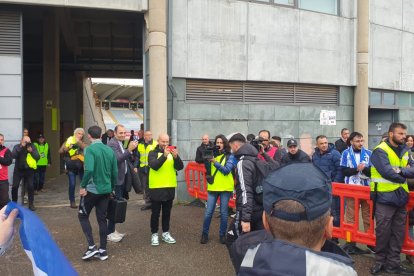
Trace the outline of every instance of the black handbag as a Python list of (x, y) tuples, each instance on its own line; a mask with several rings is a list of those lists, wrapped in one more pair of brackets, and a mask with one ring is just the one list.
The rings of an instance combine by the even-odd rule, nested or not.
[(136, 194), (142, 193), (143, 191), (143, 186), (140, 180), (138, 173), (134, 171), (134, 167), (132, 163), (128, 161), (127, 162), (127, 176), (128, 178), (126, 182), (126, 191), (130, 192), (131, 191), (131, 187), (133, 188)]
[(115, 223), (122, 223), (124, 222), (126, 217), (127, 201), (125, 199), (121, 199), (111, 198), (109, 200), (107, 212), (107, 219)]

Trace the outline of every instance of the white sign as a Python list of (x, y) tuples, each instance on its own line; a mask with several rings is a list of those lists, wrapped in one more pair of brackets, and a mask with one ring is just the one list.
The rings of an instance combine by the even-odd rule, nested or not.
[(320, 115), (320, 125), (336, 125), (336, 111), (334, 110), (321, 110)]

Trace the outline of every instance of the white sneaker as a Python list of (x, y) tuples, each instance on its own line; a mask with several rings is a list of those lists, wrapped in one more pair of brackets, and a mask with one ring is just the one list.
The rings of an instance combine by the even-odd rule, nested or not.
[(115, 233), (110, 233), (112, 234), (107, 235), (107, 241), (116, 242), (118, 242), (122, 240), (122, 238), (121, 237), (116, 235)]
[(126, 235), (124, 233), (120, 233), (116, 230), (112, 233), (115, 234), (117, 236), (121, 237), (122, 238)]
[(159, 238), (158, 233), (154, 233), (153, 235), (152, 233), (151, 240), (151, 245), (154, 246), (158, 246), (159, 244)]
[(164, 232), (162, 235), (162, 240), (167, 243), (171, 244), (175, 244), (176, 242), (176, 240), (171, 236), (169, 232)]

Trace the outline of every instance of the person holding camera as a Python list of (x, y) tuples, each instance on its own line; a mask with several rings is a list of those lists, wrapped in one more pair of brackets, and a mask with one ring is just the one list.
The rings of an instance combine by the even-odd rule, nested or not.
[(37, 167), (37, 160), (39, 160), (40, 156), (35, 146), (31, 142), (30, 137), (24, 136), (21, 140), (20, 144), (15, 145), (12, 151), (12, 156), (15, 160), (15, 165), (13, 174), (12, 197), (12, 201), (17, 202), (18, 196), (18, 191), (21, 180), (23, 180), (23, 187), (27, 187), (28, 192), (29, 208), (30, 210), (35, 211), (34, 202), (34, 187), (33, 182), (34, 178), (34, 174)]
[(228, 211), (228, 203), (233, 192), (234, 186), (234, 177), (232, 173), (237, 164), (237, 161), (233, 154), (230, 153), (230, 147), (227, 139), (223, 134), (219, 134), (215, 138), (214, 144), (218, 147), (214, 152), (214, 158), (208, 159), (210, 163), (212, 176), (207, 187), (208, 192), (207, 207), (205, 212), (202, 233), (200, 244), (207, 244), (208, 240), (209, 229), (212, 217), (218, 199), (220, 196), (220, 221), (219, 236), (220, 243), (225, 244), (226, 240), (225, 234), (227, 229)]
[(75, 196), (76, 176), (78, 176), (81, 182), (83, 177), (84, 172), (83, 163), (84, 160), (83, 151), (86, 145), (83, 141), (83, 139), (85, 132), (83, 128), (76, 128), (74, 131), (74, 135), (69, 137), (64, 144), (60, 147), (59, 153), (67, 155), (64, 157), (69, 183), (69, 192), (70, 207), (76, 209)]
[(151, 205), (151, 220), (150, 224), (152, 236), (151, 237), (151, 246), (159, 246), (159, 238), (158, 233), (160, 213), (162, 209), (162, 240), (167, 243), (175, 245), (176, 241), (171, 235), (169, 231), (170, 223), (170, 218), (172, 206), (175, 195), (175, 189), (177, 186), (177, 171), (182, 170), (184, 165), (175, 146), (169, 146), (169, 136), (166, 134), (160, 134), (158, 140), (158, 144), (156, 148), (148, 154), (148, 164), (150, 168), (149, 173), (149, 193), (152, 204)]

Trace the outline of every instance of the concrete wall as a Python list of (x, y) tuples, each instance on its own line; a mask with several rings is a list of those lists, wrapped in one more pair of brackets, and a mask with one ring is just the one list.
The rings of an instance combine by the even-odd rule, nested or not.
[(186, 0), (175, 0), (172, 4), (173, 8), (172, 45), (172, 76), (183, 78), (198, 78), (287, 82), (329, 84), (351, 86), (356, 85), (355, 68), (355, 18), (354, 1), (342, 1), (342, 16), (336, 16), (290, 8), (243, 1), (201, 0), (196, 1)]
[[(340, 130), (345, 127), (353, 129), (353, 87), (340, 87), (340, 106), (324, 106), (320, 105), (302, 106), (243, 104), (239, 103), (231, 104), (197, 104), (185, 102), (185, 94), (186, 80), (175, 78), (172, 83), (178, 95), (175, 104), (174, 114), (177, 125), (177, 145), (182, 159), (187, 162), (195, 159), (196, 148), (200, 145), (202, 135), (206, 133), (213, 139), (216, 135), (221, 134), (227, 135), (236, 132), (247, 134), (252, 133), (256, 135), (262, 129), (268, 129), (272, 135), (281, 135), (285, 148), (288, 138), (292, 137), (300, 139), (300, 146), (304, 151), (311, 153), (314, 147), (316, 136), (322, 134), (328, 136), (329, 141), (333, 143), (340, 135)], [(333, 126), (321, 126), (319, 120), (320, 110), (337, 110), (337, 124)], [(179, 172), (178, 200), (190, 200), (187, 195), (183, 172)]]
[(382, 0), (370, 0), (370, 58), (369, 87), (374, 88), (409, 91), (414, 92), (414, 18), (414, 1), (410, 0), (396, 0), (392, 1)]
[(117, 10), (136, 11), (140, 12), (148, 10), (148, 0), (119, 0), (115, 1), (109, 0), (0, 0), (0, 3), (24, 4), (27, 5), (48, 5), (53, 6), (76, 7), (91, 8), (106, 9)]

